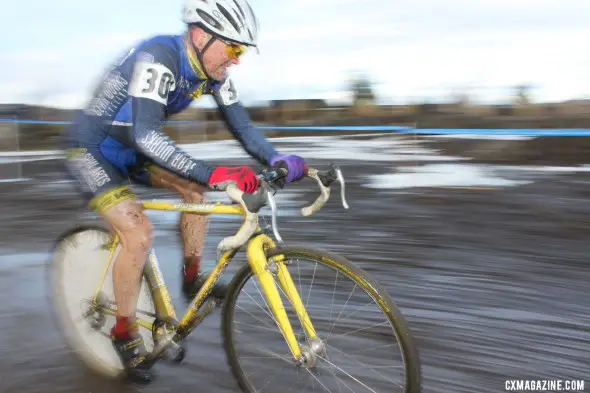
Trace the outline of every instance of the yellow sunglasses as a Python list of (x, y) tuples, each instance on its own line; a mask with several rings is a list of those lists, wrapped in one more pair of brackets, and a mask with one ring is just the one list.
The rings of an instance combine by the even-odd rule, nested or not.
[(223, 40), (221, 40), (225, 45), (226, 54), (231, 58), (235, 60), (236, 60), (242, 55), (243, 55), (246, 49), (245, 46), (235, 44), (235, 43), (230, 42)]

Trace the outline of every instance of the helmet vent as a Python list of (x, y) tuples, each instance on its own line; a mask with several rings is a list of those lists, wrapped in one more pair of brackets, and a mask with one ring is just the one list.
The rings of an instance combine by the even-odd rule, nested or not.
[(237, 32), (241, 32), (240, 26), (238, 24), (234, 18), (223, 6), (218, 3), (217, 2), (217, 7), (219, 10), (231, 24), (235, 29)]
[(245, 14), (243, 10), (239, 4), (236, 0), (233, 0), (234, 3), (239, 11), (241, 15), (241, 18), (244, 19), (246, 18)]
[(239, 24), (240, 22), (241, 26), (244, 26), (245, 25), (244, 21), (240, 15), (234, 10), (233, 9), (234, 13), (239, 21)]
[(208, 24), (221, 31), (223, 31), (223, 26), (216, 20), (210, 15), (206, 12), (200, 9), (195, 10), (201, 18)]

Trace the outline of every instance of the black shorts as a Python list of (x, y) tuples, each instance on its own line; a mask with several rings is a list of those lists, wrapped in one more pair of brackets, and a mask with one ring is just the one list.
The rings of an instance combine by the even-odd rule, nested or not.
[(156, 164), (144, 155), (131, 148), (124, 146), (110, 136), (98, 144), (75, 142), (66, 147), (66, 167), (69, 174), (74, 180), (88, 203), (90, 208), (100, 213), (124, 200), (135, 197), (131, 187), (133, 182), (151, 187), (149, 167)]

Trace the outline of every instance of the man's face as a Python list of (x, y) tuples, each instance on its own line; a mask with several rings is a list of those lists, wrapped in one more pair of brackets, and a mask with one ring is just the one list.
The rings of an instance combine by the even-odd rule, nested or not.
[(224, 79), (230, 66), (234, 64), (239, 64), (239, 60), (235, 53), (240, 51), (237, 46), (230, 43), (222, 41), (216, 38), (212, 45), (209, 46), (203, 55), (203, 66), (208, 74), (215, 80), (219, 81)]

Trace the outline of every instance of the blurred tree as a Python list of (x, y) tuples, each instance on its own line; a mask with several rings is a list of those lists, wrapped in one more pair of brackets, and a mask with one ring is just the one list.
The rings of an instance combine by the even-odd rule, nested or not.
[(352, 93), (353, 101), (353, 106), (364, 105), (371, 105), (374, 103), (375, 97), (371, 82), (367, 76), (363, 74), (359, 74), (359, 75), (353, 78), (350, 84), (350, 89)]
[(515, 100), (514, 104), (517, 105), (526, 105), (530, 103), (530, 97), (532, 86), (530, 85), (522, 84), (524, 85), (519, 85), (515, 87), (516, 92), (515, 93)]
[(461, 86), (456, 86), (452, 88), (450, 98), (451, 103), (460, 107), (464, 107), (468, 106), (472, 104), (472, 94), (471, 87), (464, 85), (459, 85)]

